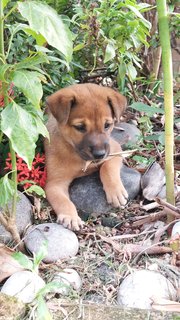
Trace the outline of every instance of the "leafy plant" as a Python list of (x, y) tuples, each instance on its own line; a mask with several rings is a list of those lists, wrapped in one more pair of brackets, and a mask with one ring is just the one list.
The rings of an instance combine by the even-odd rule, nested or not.
[[(0, 144), (8, 141), (12, 165), (11, 172), (5, 175), (0, 180), (0, 206), (3, 207), (3, 214), (0, 215), (0, 222), (12, 233), (15, 240), (19, 243), (20, 239), (15, 223), (17, 194), (17, 179), (18, 181), (16, 155), (24, 160), (30, 170), (32, 166), (39, 134), (48, 138), (48, 133), (44, 124), (43, 115), (41, 108), (41, 101), (43, 93), (42, 83), (47, 81), (48, 75), (42, 67), (45, 64), (49, 64), (49, 57), (47, 57), (46, 50), (43, 50), (48, 44), (56, 49), (60, 54), (59, 62), (68, 66), (72, 57), (72, 34), (61, 18), (54, 9), (43, 3), (35, 1), (18, 2), (14, 2), (8, 7), (8, 1), (4, 0), (0, 2), (0, 99), (1, 103), (0, 114)], [(23, 58), (15, 60), (15, 55), (10, 54), (13, 50), (13, 39), (18, 35), (22, 35), (28, 39), (34, 39), (31, 43), (31, 50)], [(14, 13), (16, 18), (13, 24), (9, 25), (9, 19)], [(7, 206), (12, 200), (12, 207)], [(8, 38), (4, 35), (8, 34)]]
[[(66, 287), (67, 286), (63, 283), (58, 283), (54, 281), (50, 281), (52, 282), (46, 283), (44, 287), (40, 289), (36, 295), (35, 299), (33, 301), (34, 306), (33, 307), (33, 314), (36, 310), (37, 315), (37, 319), (49, 320), (53, 319), (50, 313), (45, 300), (45, 296), (47, 293), (55, 291), (58, 288)], [(47, 241), (44, 241), (44, 242), (37, 253), (37, 254), (33, 253), (33, 259), (28, 258), (26, 255), (21, 252), (17, 252), (11, 255), (21, 265), (27, 270), (38, 273), (40, 264), (47, 254)], [(28, 319), (31, 318), (30, 316)]]
[(136, 79), (137, 73), (137, 69), (141, 68), (141, 62), (139, 55), (142, 45), (148, 46), (147, 38), (151, 25), (144, 17), (142, 13), (150, 9), (150, 5), (145, 3), (137, 3), (137, 1), (126, 0), (122, 1), (111, 0), (111, 1), (104, 0), (96, 2), (86, 1), (82, 1), (80, 5), (75, 6), (76, 14), (72, 20), (75, 22), (75, 28), (78, 23), (77, 32), (75, 29), (76, 37), (76, 45), (74, 49), (84, 66), (89, 67), (89, 61), (93, 66), (92, 70), (97, 66), (101, 66), (105, 64), (112, 70), (117, 73), (117, 77), (118, 85), (121, 91), (124, 91), (126, 80), (132, 82)]
[(47, 254), (47, 241), (44, 241), (37, 254), (34, 253), (33, 255), (33, 259), (28, 258), (26, 255), (21, 252), (16, 252), (12, 254), (12, 257), (19, 262), (19, 264), (27, 270), (38, 273), (39, 265), (45, 257)]

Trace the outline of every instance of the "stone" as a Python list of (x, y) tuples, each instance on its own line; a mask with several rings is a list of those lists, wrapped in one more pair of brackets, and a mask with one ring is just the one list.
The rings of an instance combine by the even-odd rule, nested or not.
[(165, 172), (157, 162), (153, 162), (147, 169), (145, 173), (143, 175), (141, 181), (141, 185), (144, 197), (149, 200), (154, 200), (155, 197), (160, 193), (163, 188), (165, 184)]
[(180, 236), (180, 221), (176, 222), (173, 226), (172, 230), (171, 235), (173, 238), (176, 234), (177, 237)]
[(104, 262), (102, 263), (98, 266), (97, 265), (96, 271), (100, 280), (105, 284), (110, 284), (115, 285), (117, 280), (116, 278), (115, 271), (109, 266), (105, 263)]
[(22, 301), (22, 302), (27, 303), (31, 303), (35, 298), (39, 290), (45, 286), (45, 282), (44, 281), (37, 273), (24, 270), (26, 271), (20, 271), (15, 273), (10, 277), (8, 279), (3, 286), (1, 290), (1, 292), (10, 296), (14, 296)]
[(78, 292), (79, 292), (82, 286), (82, 282), (80, 276), (76, 270), (68, 268), (66, 268), (56, 274), (55, 275), (53, 279), (53, 283), (54, 281), (63, 286), (56, 289), (55, 290), (56, 293), (59, 293), (63, 295), (68, 295), (72, 289), (73, 289)]
[[(17, 228), (21, 236), (25, 230), (27, 226), (32, 224), (32, 208), (31, 204), (29, 200), (23, 193), (19, 192), (18, 193), (19, 199), (17, 200), (16, 213), (16, 220)], [(3, 243), (7, 243), (11, 241), (12, 239), (12, 237), (10, 233), (0, 224), (0, 242)], [(0, 214), (2, 214), (2, 208), (0, 208)]]
[(93, 292), (89, 292), (85, 295), (84, 300), (85, 303), (89, 302), (87, 303), (92, 303), (98, 305), (104, 305), (106, 304), (106, 300), (105, 297), (104, 297), (101, 295), (97, 293)]
[(47, 254), (43, 260), (43, 262), (47, 263), (51, 263), (56, 261), (60, 259), (66, 259), (74, 256), (77, 254), (79, 247), (79, 243), (76, 234), (72, 231), (65, 228), (63, 226), (56, 223), (46, 223), (30, 227), (27, 231), (24, 242), (27, 250), (33, 253), (37, 254), (46, 239), (47, 241)]
[[(116, 125), (111, 134), (111, 135), (117, 142), (121, 144), (123, 150), (128, 149), (129, 146), (131, 145), (135, 145), (139, 139), (139, 138), (141, 135), (141, 131), (133, 124), (123, 122), (121, 123)], [(122, 128), (124, 130), (119, 130)], [(120, 129), (117, 129), (118, 128)]]
[[(101, 182), (99, 177), (99, 173), (96, 172), (91, 175), (75, 179), (70, 187), (70, 196), (77, 209), (88, 214), (95, 213), (93, 212), (100, 213), (106, 213), (112, 209), (112, 206), (107, 203), (105, 193)], [(121, 175), (122, 181), (128, 193), (130, 199), (134, 199), (138, 195), (140, 191), (140, 187), (141, 175), (139, 172), (124, 165), (123, 164), (121, 171)]]
[(162, 298), (172, 300), (176, 300), (176, 291), (171, 282), (167, 279), (161, 274), (157, 272), (148, 270), (135, 270), (132, 274), (128, 275), (123, 281), (119, 287), (117, 299), (118, 305), (125, 307), (145, 309), (151, 309), (152, 298)]

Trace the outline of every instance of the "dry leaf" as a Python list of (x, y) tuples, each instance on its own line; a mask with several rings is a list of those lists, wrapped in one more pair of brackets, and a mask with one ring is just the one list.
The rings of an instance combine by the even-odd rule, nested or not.
[(1, 282), (5, 279), (13, 274), (18, 271), (20, 271), (24, 269), (12, 256), (12, 255), (14, 252), (15, 251), (1, 244), (0, 245), (0, 282)]

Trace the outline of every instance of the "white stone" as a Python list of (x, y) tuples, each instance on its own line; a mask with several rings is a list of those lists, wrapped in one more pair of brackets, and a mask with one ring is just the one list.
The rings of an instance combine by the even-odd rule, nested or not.
[(57, 282), (58, 284), (62, 284), (62, 287), (55, 290), (55, 292), (59, 293), (63, 295), (68, 295), (72, 289), (77, 290), (75, 291), (79, 292), (82, 286), (82, 282), (80, 277), (77, 271), (73, 269), (67, 268), (62, 271), (56, 274), (54, 277), (53, 281)]
[(136, 270), (126, 277), (121, 284), (119, 288), (117, 300), (119, 305), (126, 307), (138, 308), (143, 309), (151, 309), (152, 298), (163, 298), (172, 300), (176, 300), (176, 291), (171, 282), (167, 279), (161, 274), (157, 272), (148, 270)]
[(172, 234), (171, 232), (172, 237), (176, 234), (180, 235), (180, 221), (179, 221), (175, 223), (172, 229)]
[(20, 299), (22, 302), (27, 303), (31, 303), (35, 298), (39, 290), (45, 286), (45, 283), (43, 279), (34, 272), (28, 271), (20, 271), (15, 273), (6, 281), (1, 290), (1, 292), (6, 294), (10, 296), (15, 296), (15, 297)]
[(43, 260), (43, 262), (50, 263), (57, 261), (59, 259), (66, 259), (74, 256), (78, 253), (79, 245), (78, 239), (75, 233), (71, 231), (56, 223), (45, 223), (43, 224), (37, 225), (29, 228), (25, 236), (25, 240), (24, 240), (26, 248), (32, 253), (38, 253), (38, 252), (42, 246), (44, 241), (47, 240), (47, 256)]

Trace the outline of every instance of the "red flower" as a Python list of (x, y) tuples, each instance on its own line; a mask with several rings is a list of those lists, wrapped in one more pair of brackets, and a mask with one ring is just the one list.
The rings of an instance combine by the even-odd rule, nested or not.
[[(18, 182), (22, 182), (28, 180), (30, 181), (23, 183), (23, 188), (26, 189), (33, 185), (32, 180), (34, 184), (38, 185), (43, 188), (45, 185), (46, 179), (45, 160), (45, 156), (38, 153), (35, 157), (30, 170), (27, 165), (22, 158), (17, 155), (17, 163), (16, 161), (17, 167), (17, 180)], [(5, 169), (8, 171), (12, 170), (11, 156), (12, 155), (8, 154), (8, 158), (6, 160), (6, 165)]]

